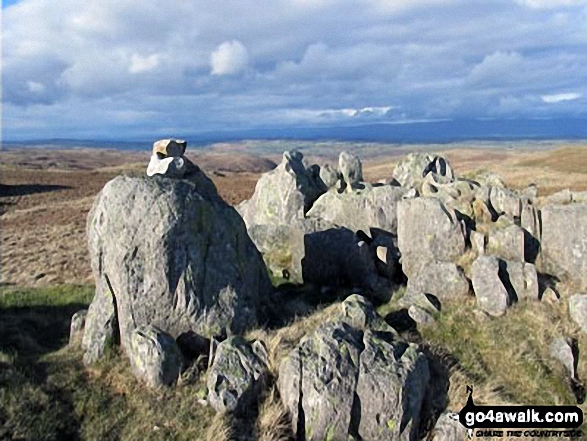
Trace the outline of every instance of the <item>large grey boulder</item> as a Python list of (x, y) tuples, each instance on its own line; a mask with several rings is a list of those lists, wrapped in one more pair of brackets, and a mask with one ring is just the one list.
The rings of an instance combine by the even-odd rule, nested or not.
[(488, 201), (490, 205), (490, 209), (493, 210), (497, 217), (503, 216), (512, 221), (519, 221), (520, 219), (522, 208), (522, 197), (515, 191), (502, 187), (491, 187), (489, 193), (489, 197)]
[(494, 257), (485, 255), (477, 258), (471, 267), (471, 275), (473, 287), (479, 308), (484, 311), (493, 316), (499, 316), (504, 315), (511, 302), (510, 296), (499, 275), (500, 269), (500, 263), (498, 259)]
[(393, 178), (402, 186), (407, 187), (419, 187), (422, 183), (424, 179), (429, 173), (433, 173), (437, 175), (437, 181), (443, 180), (446, 181), (454, 178), (454, 173), (447, 159), (434, 154), (424, 153), (412, 153), (397, 164), (392, 174)]
[(147, 325), (138, 327), (132, 331), (130, 339), (130, 344), (127, 351), (133, 373), (151, 387), (169, 386), (175, 384), (179, 377), (181, 370), (183, 361), (181, 353), (173, 337), (154, 326)]
[(151, 324), (176, 337), (183, 332), (190, 330), (206, 336), (221, 334), (227, 330), (236, 333), (255, 325), (261, 299), (270, 295), (271, 285), (261, 256), (248, 236), (245, 225), (238, 213), (218, 196), (209, 180), (203, 175), (193, 180), (181, 180), (162, 177), (136, 178), (120, 176), (108, 182), (96, 198), (88, 219), (88, 241), (96, 291), (88, 312), (83, 342), (86, 363), (94, 361), (102, 355), (107, 345), (119, 336), (123, 351), (129, 346), (131, 333), (139, 326)]
[(341, 175), (338, 169), (334, 168), (328, 164), (326, 164), (320, 168), (319, 174), (320, 178), (324, 184), (328, 189), (333, 188), (337, 188), (341, 178)]
[(350, 192), (363, 180), (362, 171), (362, 165), (360, 160), (357, 156), (344, 151), (339, 154), (339, 169), (343, 180), (346, 185), (346, 191)]
[(412, 277), (408, 279), (407, 287), (408, 291), (415, 292), (419, 292), (436, 296), (441, 301), (462, 298), (467, 296), (469, 292), (469, 282), (460, 268), (456, 264), (448, 262), (436, 262), (436, 261), (422, 266), (418, 272)]
[(232, 412), (243, 413), (255, 403), (267, 379), (269, 362), (266, 348), (261, 341), (247, 342), (241, 337), (231, 337), (219, 344), (216, 351), (214, 361), (207, 374), (208, 402), (218, 412)]
[(397, 230), (397, 206), (405, 192), (404, 188), (387, 185), (373, 186), (364, 183), (364, 188), (350, 193), (340, 193), (335, 189), (331, 189), (316, 200), (307, 215), (311, 218), (319, 218), (354, 231), (361, 230), (368, 233), (371, 228), (378, 228), (395, 234)]
[(398, 207), (398, 246), (401, 253), (402, 268), (408, 279), (415, 276), (423, 265), (434, 261), (445, 262), (456, 262), (465, 250), (465, 239), (462, 224), (458, 221), (454, 211), (446, 208), (440, 201), (434, 198), (413, 198), (400, 201)]
[(587, 204), (572, 204), (566, 205), (545, 206), (542, 210), (542, 236), (541, 240), (542, 260), (546, 272), (564, 280), (571, 282), (580, 290), (587, 289)]
[(295, 150), (290, 152), (284, 152), (282, 162), (273, 170), (262, 175), (257, 184), (252, 198), (241, 203), (238, 207), (238, 211), (242, 216), (248, 228), (254, 225), (263, 225), (290, 224), (303, 218), (313, 203), (325, 190), (312, 173), (307, 170), (303, 162), (303, 155)]
[(282, 361), (279, 371), (278, 387), (283, 401), (292, 416), (292, 427), (298, 436), (309, 440), (340, 439), (354, 439), (413, 440), (417, 436), (423, 400), (428, 387), (429, 375), (428, 362), (416, 346), (395, 339), (392, 334), (358, 330), (343, 322), (327, 322), (319, 327), (314, 334), (308, 336)]
[(583, 333), (587, 334), (587, 294), (576, 294), (569, 297), (568, 303), (569, 313), (572, 319), (580, 328)]

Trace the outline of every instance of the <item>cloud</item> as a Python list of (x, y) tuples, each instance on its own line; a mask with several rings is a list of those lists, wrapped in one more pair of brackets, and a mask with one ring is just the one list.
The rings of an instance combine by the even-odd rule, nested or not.
[(221, 7), (214, 0), (162, 2), (155, 0), (105, 0), (87, 3), (71, 0), (22, 0), (3, 10), (3, 134), (9, 136), (77, 136), (99, 133), (129, 136), (133, 134), (221, 129), (267, 125), (277, 126), (305, 122), (332, 124), (366, 120), (405, 121), (469, 117), (473, 118), (575, 116), (587, 116), (587, 89), (586, 3), (567, 0), (501, 0), (497, 2), (472, 2), (464, 0), (353, 0), (345, 3), (332, 0), (226, 0)]
[(212, 75), (233, 75), (242, 72), (247, 66), (249, 59), (249, 55), (245, 46), (237, 40), (232, 40), (221, 44), (211, 55), (211, 59), (210, 62), (212, 70), (211, 71)]
[(139, 73), (151, 71), (159, 66), (161, 57), (159, 54), (154, 54), (147, 56), (142, 56), (138, 54), (132, 54), (129, 68), (129, 72), (134, 74)]
[(583, 94), (577, 93), (559, 93), (561, 94), (542, 95), (541, 98), (543, 102), (549, 104), (558, 103), (566, 101), (572, 101), (581, 98)]

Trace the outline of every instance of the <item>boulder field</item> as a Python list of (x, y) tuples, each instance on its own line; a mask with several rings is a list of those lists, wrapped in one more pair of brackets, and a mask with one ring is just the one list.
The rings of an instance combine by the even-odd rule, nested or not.
[[(557, 283), (566, 287), (571, 319), (586, 333), (587, 300), (587, 203), (581, 195), (568, 191), (541, 199), (534, 185), (522, 191), (508, 189), (494, 174), (471, 179), (459, 177), (446, 158), (431, 153), (412, 153), (390, 170), (388, 182), (365, 183), (359, 157), (342, 151), (337, 165), (308, 164), (300, 151), (284, 152), (281, 164), (260, 178), (252, 197), (235, 208), (221, 200), (211, 179), (185, 157), (186, 141), (164, 140), (155, 143), (146, 177), (119, 176), (109, 182), (97, 196), (87, 222), (88, 243), (97, 291), (88, 310), (76, 313), (72, 319), (70, 341), (82, 346), (87, 365), (100, 359), (113, 344), (129, 357), (133, 373), (150, 387), (172, 386), (193, 360), (206, 360), (207, 403), (217, 411), (247, 415), (269, 383), (275, 382), (290, 417), (292, 434), (300, 439), (415, 440), (427, 435), (435, 424), (436, 439), (463, 439), (463, 429), (445, 407), (437, 407), (439, 386), (426, 350), (402, 336), (402, 328), (378, 315), (375, 306), (389, 301), (401, 286), (406, 292), (398, 303), (418, 326), (432, 326), (444, 308), (473, 295), (482, 319), (506, 315), (514, 303), (561, 298)], [(267, 310), (280, 310), (279, 287), (273, 287), (269, 277), (311, 293), (316, 303), (332, 300), (321, 295), (334, 291), (341, 302), (337, 313), (306, 334), (282, 360), (273, 360), (264, 340), (246, 340), (245, 332), (268, 323)], [(568, 337), (560, 336), (552, 342), (551, 353), (567, 367), (569, 377), (575, 377)]]

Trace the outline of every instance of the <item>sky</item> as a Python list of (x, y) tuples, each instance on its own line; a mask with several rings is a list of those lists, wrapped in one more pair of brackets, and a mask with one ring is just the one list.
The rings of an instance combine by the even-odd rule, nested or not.
[(10, 0), (2, 2), (2, 133), (4, 139), (77, 138), (132, 139), (257, 128), (342, 126), (382, 122), (398, 124), (431, 121), (539, 119), (587, 119), (587, 0), (227, 0), (221, 1), (161, 0)]

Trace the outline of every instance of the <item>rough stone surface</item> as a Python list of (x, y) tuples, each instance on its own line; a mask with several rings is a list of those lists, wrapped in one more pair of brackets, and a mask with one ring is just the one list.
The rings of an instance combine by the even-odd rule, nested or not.
[(542, 292), (541, 300), (551, 304), (556, 304), (560, 300), (559, 297), (555, 291), (550, 287), (546, 287), (543, 293)]
[(467, 296), (469, 292), (469, 283), (461, 269), (455, 263), (441, 262), (432, 262), (421, 267), (414, 277), (408, 279), (408, 283), (407, 287), (408, 291), (416, 291), (434, 295), (441, 301), (458, 298), (462, 298)]
[(236, 333), (255, 325), (260, 300), (271, 293), (271, 285), (261, 256), (248, 236), (244, 223), (236, 211), (225, 203), (210, 187), (206, 177), (202, 176), (203, 185), (197, 180), (175, 180), (162, 177), (134, 178), (120, 176), (109, 182), (97, 197), (88, 218), (88, 240), (93, 272), (96, 283), (96, 293), (88, 312), (83, 342), (86, 362), (91, 362), (100, 357), (107, 345), (119, 331), (122, 348), (129, 346), (131, 331), (142, 325), (152, 324), (175, 337), (189, 329), (206, 336), (221, 334), (228, 329)]
[(449, 412), (447, 411), (440, 415), (436, 423), (432, 432), (431, 441), (463, 441), (467, 440), (467, 430), (458, 420), (458, 413), (454, 412)]
[(493, 316), (499, 316), (504, 315), (511, 301), (507, 290), (499, 276), (500, 264), (497, 258), (490, 256), (479, 256), (472, 265), (471, 270), (471, 275), (473, 287), (479, 308)]
[(182, 365), (182, 355), (174, 339), (168, 334), (153, 326), (148, 325), (139, 327), (133, 330), (130, 337), (130, 343), (127, 351), (133, 373), (151, 387), (169, 386), (175, 384), (179, 377)]
[(404, 187), (419, 187), (428, 173), (435, 173), (439, 179), (443, 177), (449, 179), (454, 178), (454, 174), (448, 160), (437, 155), (425, 153), (411, 153), (396, 166), (392, 174), (393, 178)]
[(470, 240), (473, 251), (479, 256), (485, 254), (486, 242), (486, 238), (485, 234), (475, 231), (470, 231)]
[(379, 275), (376, 265), (373, 251), (366, 242), (362, 240), (353, 232), (345, 228), (335, 228), (327, 230), (304, 235), (304, 245), (305, 255), (302, 261), (302, 272), (304, 281), (321, 286), (334, 286), (362, 288), (368, 290), (371, 295), (384, 301), (390, 298), (392, 285), (389, 279)]
[(406, 190), (389, 185), (373, 186), (365, 184), (365, 188), (351, 193), (339, 193), (336, 189), (332, 189), (318, 198), (308, 213), (308, 217), (319, 218), (354, 231), (361, 230), (368, 233), (371, 228), (378, 228), (395, 234), (397, 230), (397, 206)]
[(490, 231), (488, 235), (488, 239), (486, 249), (486, 253), (507, 260), (513, 260), (524, 261), (525, 257), (525, 239), (524, 230), (515, 224), (513, 224), (503, 228), (495, 228)]
[(572, 204), (568, 205), (547, 206), (542, 209), (542, 232), (541, 245), (543, 265), (547, 273), (554, 275), (560, 279), (572, 282), (580, 290), (587, 289), (587, 204)]
[(322, 181), (327, 188), (336, 188), (341, 178), (340, 172), (328, 164), (326, 164), (320, 169), (320, 173), (319, 175)]
[(428, 325), (435, 322), (435, 317), (426, 310), (415, 305), (411, 305), (408, 309), (408, 313), (411, 318), (418, 324), (423, 325)]
[(580, 328), (583, 333), (587, 334), (587, 294), (575, 294), (569, 298), (568, 302), (569, 312), (572, 319)]
[(356, 391), (360, 404), (360, 419), (358, 431), (363, 440), (413, 440), (418, 438), (418, 429), (422, 405), (430, 378), (428, 363), (423, 354), (417, 350), (416, 346), (397, 341), (391, 342), (385, 340), (370, 331), (366, 331), (363, 338), (364, 349), (360, 355), (360, 369)]
[(367, 329), (391, 333), (397, 335), (396, 331), (391, 326), (390, 327), (376, 310), (370, 301), (363, 296), (354, 294), (345, 299), (341, 304), (341, 309), (340, 320), (347, 323), (354, 328), (363, 330)]
[(360, 159), (356, 156), (344, 151), (339, 154), (339, 168), (342, 178), (346, 185), (347, 192), (351, 192), (363, 179), (362, 172), (362, 167)]
[(501, 271), (504, 273), (502, 277), (507, 278), (515, 294), (515, 298), (519, 301), (524, 300), (539, 300), (539, 288), (536, 268), (533, 264), (517, 261), (505, 261), (505, 271)]
[(257, 184), (252, 198), (240, 204), (237, 209), (242, 216), (248, 228), (254, 225), (266, 225), (289, 224), (303, 218), (313, 203), (324, 191), (321, 185), (305, 167), (302, 161), (303, 155), (296, 151), (284, 153), (282, 163), (273, 170), (262, 175)]
[(401, 200), (398, 206), (398, 246), (401, 253), (402, 268), (408, 279), (414, 276), (424, 264), (435, 261), (446, 262), (455, 262), (465, 252), (465, 240), (461, 224), (457, 219), (454, 211), (448, 209), (438, 200), (434, 198), (416, 198)]
[(218, 412), (233, 412), (242, 413), (247, 411), (254, 404), (266, 381), (268, 372), (268, 356), (265, 346), (259, 341), (254, 341), (251, 345), (241, 337), (231, 337), (218, 345), (213, 364), (207, 374), (208, 402)]
[(392, 334), (358, 330), (345, 323), (327, 322), (319, 327), (315, 333), (305, 338), (280, 364), (278, 387), (283, 401), (292, 416), (292, 426), (297, 435), (308, 440), (345, 440), (350, 438), (393, 440), (411, 440), (416, 438), (423, 400), (428, 387), (429, 375), (428, 362), (416, 346), (395, 340)]
[(73, 314), (71, 319), (70, 330), (69, 345), (78, 345), (81, 341), (83, 337), (84, 330), (87, 313), (87, 309), (83, 309)]
[(564, 367), (568, 375), (572, 378), (576, 378), (575, 363), (576, 365), (575, 357), (573, 353), (572, 347), (569, 343), (569, 340), (563, 337), (557, 337), (552, 340), (550, 347), (550, 354), (553, 358), (561, 363)]
[(522, 207), (522, 198), (515, 192), (506, 188), (500, 187), (490, 187), (489, 198), (490, 208), (494, 211), (497, 216), (504, 216), (512, 221), (520, 219)]

